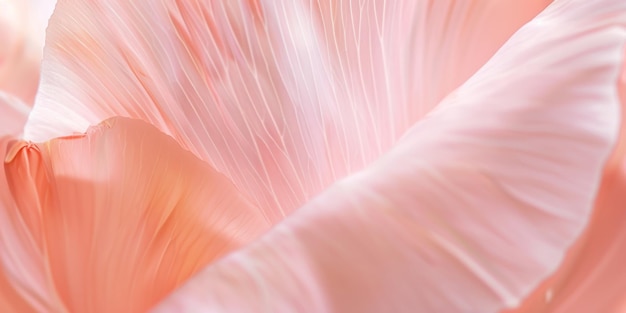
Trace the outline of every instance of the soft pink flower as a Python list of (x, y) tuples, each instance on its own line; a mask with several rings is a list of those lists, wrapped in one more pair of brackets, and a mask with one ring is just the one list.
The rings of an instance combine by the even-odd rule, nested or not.
[(616, 312), (625, 308), (620, 294), (626, 285), (621, 265), (626, 260), (624, 220), (625, 169), (621, 102), (626, 104), (622, 65), (626, 40), (626, 1), (546, 0), (391, 1), (375, 0), (278, 1), (274, 0), (59, 0), (49, 26), (37, 99), (31, 113), (15, 93), (4, 92), (0, 100), (0, 151), (6, 151), (0, 186), (0, 308), (4, 312), (274, 312), (496, 312), (522, 304), (516, 312)]

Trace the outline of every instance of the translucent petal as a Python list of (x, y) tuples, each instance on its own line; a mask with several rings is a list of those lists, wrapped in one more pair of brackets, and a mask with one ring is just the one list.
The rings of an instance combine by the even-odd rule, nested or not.
[(174, 138), (185, 147), (232, 179), (236, 186), (263, 209), (270, 219), (276, 222), (337, 180), (366, 166), (390, 148), (402, 133), (481, 66), (509, 36), (549, 2), (545, 0), (447, 1), (253, 1), (101, 0), (95, 1), (61, 0), (51, 23), (40, 97), (25, 131), (26, 139), (41, 140), (82, 131), (108, 117), (123, 116), (146, 120)]
[(273, 229), (267, 236), (201, 272), (157, 307), (155, 312), (417, 312), (494, 312), (517, 305), (544, 278), (558, 267), (566, 252), (588, 222), (606, 161), (617, 140), (619, 124), (619, 103), (616, 84), (623, 59), (622, 50), (626, 41), (626, 2), (619, 0), (588, 1), (582, 0), (559, 0), (523, 28), (474, 76), (407, 132), (391, 152), (365, 170), (337, 183)]

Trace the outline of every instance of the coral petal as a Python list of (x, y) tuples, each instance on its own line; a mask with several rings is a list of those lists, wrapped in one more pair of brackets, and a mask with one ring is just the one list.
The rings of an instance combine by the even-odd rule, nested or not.
[[(8, 183), (16, 205), (4, 208), (3, 213), (20, 216), (22, 222), (12, 219), (12, 225), (20, 225), (26, 230), (23, 235), (32, 239), (32, 244), (41, 255), (25, 260), (13, 250), (3, 250), (2, 261), (13, 260), (45, 263), (51, 283), (47, 286), (34, 281), (27, 275), (19, 275), (5, 264), (3, 270), (15, 273), (14, 284), (23, 286), (30, 293), (46, 287), (55, 292), (69, 312), (143, 312), (201, 268), (224, 254), (249, 242), (268, 228), (269, 224), (256, 208), (243, 198), (228, 180), (205, 163), (180, 147), (174, 140), (143, 121), (114, 118), (92, 128), (84, 135), (56, 139), (42, 144), (18, 143), (7, 153), (5, 165)], [(29, 243), (2, 237), (4, 243), (16, 245)]]

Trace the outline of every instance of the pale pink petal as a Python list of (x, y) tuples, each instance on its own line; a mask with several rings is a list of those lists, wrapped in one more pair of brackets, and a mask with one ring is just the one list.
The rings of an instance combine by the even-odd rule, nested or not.
[(491, 313), (515, 305), (561, 263), (565, 252), (587, 223), (604, 165), (617, 138), (620, 108), (616, 87), (626, 35), (626, 2), (619, 0), (559, 0), (514, 36), (487, 65), (408, 132), (393, 150), (367, 169), (338, 182), (272, 230), (267, 236), (204, 270), (156, 308), (156, 312), (371, 312)]
[(22, 130), (29, 114), (30, 108), (19, 99), (16, 97), (12, 96), (0, 91), (0, 136), (9, 135), (18, 135), (22, 133)]
[(511, 35), (548, 5), (552, 0), (537, 0), (523, 1), (515, 0), (493, 1), (478, 0), (458, 1), (382, 1), (360, 0), (349, 1), (331, 0), (316, 0), (313, 11), (319, 14), (319, 23), (323, 32), (322, 53), (329, 56), (339, 84), (350, 93), (347, 97), (371, 115), (360, 117), (368, 122), (358, 126), (365, 133), (372, 128), (376, 129), (371, 134), (385, 146), (387, 142), (393, 143), (395, 139), (437, 104), (449, 93), (464, 82), (482, 66)]
[(584, 233), (569, 252), (564, 262), (554, 274), (544, 282), (515, 310), (506, 311), (506, 313), (583, 313), (592, 312), (623, 313), (626, 308), (626, 273), (623, 268), (626, 263), (626, 115), (626, 65), (624, 63), (619, 88), (622, 106), (621, 114), (622, 122), (619, 140), (606, 166), (602, 184), (595, 205), (594, 214)]
[[(253, 206), (243, 199), (227, 179), (178, 145), (174, 140), (142, 121), (115, 118), (89, 130), (87, 134), (57, 139), (43, 144), (16, 143), (8, 153), (5, 165), (8, 183), (16, 205), (1, 207), (3, 215), (12, 217), (1, 221), (18, 230), (12, 233), (0, 232), (2, 272), (10, 276), (7, 280), (24, 302), (55, 307), (52, 301), (45, 302), (42, 294), (55, 293), (62, 302), (54, 309), (43, 309), (38, 312), (143, 312), (200, 269), (224, 254), (250, 241), (268, 228), (268, 224)], [(30, 263), (46, 265), (37, 272), (31, 271)], [(21, 251), (26, 249), (31, 253), (30, 257)]]
[(6, 92), (20, 98), (24, 102), (29, 105), (33, 104), (39, 81), (39, 77), (47, 19), (52, 12), (55, 0), (0, 0), (0, 91)]
[(505, 39), (550, 1), (545, 0), (451, 1), (384, 1), (272, 1), (236, 0), (231, 1), (123, 0), (61, 0), (51, 23), (40, 97), (26, 129), (27, 139), (40, 140), (81, 131), (105, 118), (118, 115), (144, 119), (171, 135), (185, 147), (226, 175), (276, 222), (336, 180), (366, 166), (387, 150), (406, 129), (486, 61)]
[(626, 261), (626, 206), (626, 162), (619, 173), (615, 172), (605, 177), (591, 222), (582, 237), (578, 240), (576, 248), (569, 253), (565, 262), (558, 271), (528, 298), (519, 309), (507, 311), (505, 313), (583, 313), (592, 312), (615, 313), (623, 313), (626, 299), (626, 273), (623, 268)]

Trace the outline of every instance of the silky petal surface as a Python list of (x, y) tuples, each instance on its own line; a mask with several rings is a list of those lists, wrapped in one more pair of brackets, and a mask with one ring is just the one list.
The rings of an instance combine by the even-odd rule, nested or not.
[[(177, 144), (174, 140), (142, 121), (116, 118), (89, 129), (88, 134), (56, 139), (42, 144), (15, 143), (7, 153), (5, 162), (6, 178), (15, 206), (2, 206), (2, 214), (12, 218), (1, 220), (17, 230), (11, 233), (1, 232), (2, 273), (8, 277), (17, 301), (28, 303), (37, 311), (64, 312), (144, 312), (194, 273), (222, 255), (250, 241), (267, 229), (269, 225), (252, 205), (244, 199), (227, 179)], [(51, 292), (58, 302), (42, 298)], [(37, 309), (37, 305), (55, 309)], [(23, 249), (32, 254), (27, 258)]]
[(33, 104), (38, 85), (45, 33), (45, 28), (55, 2), (54, 0), (0, 0), (0, 90), (18, 97), (29, 105)]
[(148, 121), (232, 179), (236, 186), (263, 209), (270, 220), (277, 221), (338, 179), (365, 167), (391, 147), (401, 134), (448, 93), (475, 72), (515, 30), (541, 10), (549, 1), (532, 0), (472, 1), (376, 1), (259, 1), (100, 0), (96, 1), (60, 0), (49, 29), (41, 92), (25, 131), (26, 139), (39, 140), (84, 131), (88, 126), (111, 116), (127, 116)]
[(626, 35), (626, 2), (619, 0), (558, 0), (533, 21), (525, 26), (474, 76), (407, 132), (391, 151), (367, 169), (338, 182), (288, 218), (260, 240), (205, 269), (157, 307), (154, 312), (467, 312), (495, 312), (515, 305), (560, 264), (566, 251), (587, 224), (605, 164), (616, 141), (619, 127), (619, 103), (616, 86)]
[(18, 98), (7, 94), (3, 92), (0, 92), (0, 136), (11, 135), (18, 135), (21, 134), (31, 108), (25, 104)]
[(566, 259), (556, 272), (539, 286), (519, 307), (505, 313), (581, 313), (592, 312), (623, 313), (626, 309), (626, 272), (622, 269), (626, 261), (626, 94), (626, 64), (623, 64), (619, 90), (622, 107), (621, 111), (622, 123), (618, 142), (606, 166), (591, 222), (582, 235), (568, 253)]
[[(10, 191), (9, 184), (6, 178), (5, 167), (0, 165), (0, 279), (0, 311), (5, 312), (22, 312), (26, 313), (45, 312), (65, 312), (55, 292), (45, 260), (45, 251), (41, 249), (41, 238), (33, 237), (31, 230), (25, 222), (27, 217), (18, 207)], [(4, 158), (5, 152), (15, 144), (15, 139), (8, 136), (0, 137), (0, 149)], [(24, 190), (23, 193), (28, 193), (32, 190)]]
[(596, 203), (596, 207), (590, 224), (583, 235), (577, 242), (575, 246), (568, 254), (566, 261), (559, 267), (558, 271), (547, 280), (528, 297), (519, 308), (504, 312), (509, 313), (581, 313), (592, 312), (623, 313), (626, 308), (626, 274), (623, 269), (626, 258), (626, 198), (624, 194), (626, 190), (626, 163), (621, 170), (605, 177)]

